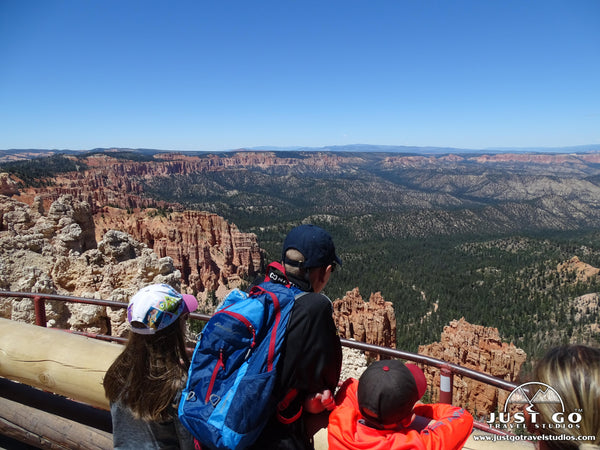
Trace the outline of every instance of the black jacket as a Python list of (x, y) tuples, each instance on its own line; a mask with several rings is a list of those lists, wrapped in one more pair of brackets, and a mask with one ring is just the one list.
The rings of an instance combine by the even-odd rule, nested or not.
[[(329, 389), (334, 394), (340, 376), (342, 360), (341, 344), (333, 318), (333, 310), (331, 302), (328, 297), (320, 293), (313, 293), (305, 281), (288, 276), (289, 281), (307, 293), (295, 301), (287, 327), (286, 336), (279, 364), (276, 391), (278, 398), (282, 399), (291, 388), (298, 390), (298, 395), (281, 415), (291, 417), (299, 411), (305, 399), (311, 395)], [(302, 418), (289, 425), (284, 425), (274, 416), (270, 421), (253, 448), (259, 449), (300, 449), (313, 448), (305, 432)]]

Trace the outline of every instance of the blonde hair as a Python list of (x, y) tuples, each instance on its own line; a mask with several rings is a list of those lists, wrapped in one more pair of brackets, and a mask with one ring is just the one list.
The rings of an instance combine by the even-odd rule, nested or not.
[[(582, 345), (566, 345), (551, 349), (538, 363), (535, 368), (534, 376), (537, 381), (545, 383), (555, 389), (560, 395), (564, 403), (565, 417), (572, 412), (579, 412), (582, 417), (579, 427), (565, 428), (549, 428), (539, 431), (545, 434), (580, 436), (595, 436), (595, 441), (545, 441), (546, 448), (577, 448), (581, 445), (600, 445), (600, 349)], [(561, 412), (557, 403), (541, 403), (536, 406), (544, 423), (552, 423), (552, 415), (557, 412)]]

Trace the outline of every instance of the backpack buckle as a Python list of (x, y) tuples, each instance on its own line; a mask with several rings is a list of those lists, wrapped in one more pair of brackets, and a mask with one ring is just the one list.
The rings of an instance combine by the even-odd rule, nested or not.
[(215, 408), (220, 401), (221, 399), (221, 397), (215, 394), (212, 394), (209, 399), (210, 402)]

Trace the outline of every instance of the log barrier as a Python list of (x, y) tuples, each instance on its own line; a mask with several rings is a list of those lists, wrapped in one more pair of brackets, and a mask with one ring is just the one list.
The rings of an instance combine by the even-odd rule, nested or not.
[[(122, 345), (98, 340), (65, 332), (61, 330), (45, 328), (0, 318), (0, 377), (21, 383), (86, 404), (105, 411), (109, 409), (109, 403), (104, 394), (102, 383), (105, 372), (122, 350)], [(112, 449), (112, 436), (110, 432), (80, 423), (79, 419), (72, 420), (18, 402), (14, 399), (0, 398), (0, 434), (7, 436), (40, 448), (69, 448)], [(73, 402), (76, 409), (78, 403)], [(13, 391), (17, 389), (8, 387)]]

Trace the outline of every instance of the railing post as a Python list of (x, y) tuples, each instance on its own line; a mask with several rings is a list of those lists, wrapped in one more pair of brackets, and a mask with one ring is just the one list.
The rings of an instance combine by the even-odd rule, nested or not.
[(440, 403), (452, 404), (453, 388), (453, 373), (449, 366), (443, 366), (440, 370), (440, 394), (439, 399)]
[(34, 299), (35, 317), (36, 321), (36, 325), (46, 327), (46, 318), (45, 303), (44, 299), (40, 296), (35, 296)]

